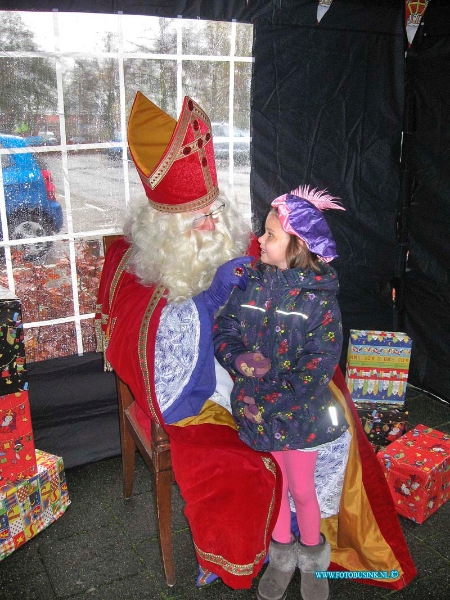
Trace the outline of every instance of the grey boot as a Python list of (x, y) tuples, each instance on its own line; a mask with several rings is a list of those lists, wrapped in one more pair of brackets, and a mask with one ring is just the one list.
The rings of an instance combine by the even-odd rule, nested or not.
[(301, 596), (303, 600), (328, 600), (329, 596), (329, 588), (328, 579), (319, 579), (315, 577), (315, 571), (326, 571), (329, 567), (331, 556), (331, 549), (323, 534), (320, 534), (321, 540), (319, 544), (315, 546), (308, 546), (304, 545), (299, 540), (298, 551), (298, 563), (301, 573)]
[(269, 563), (264, 574), (261, 579), (257, 591), (257, 596), (258, 600), (283, 600), (285, 597), (285, 593), (295, 571), (297, 564), (297, 548), (298, 544), (295, 538), (291, 543), (285, 544), (271, 540), (269, 548)]

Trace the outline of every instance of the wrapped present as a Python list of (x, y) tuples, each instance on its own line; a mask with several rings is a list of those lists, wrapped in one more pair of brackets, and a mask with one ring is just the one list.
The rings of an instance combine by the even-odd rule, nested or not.
[(28, 384), (27, 380), (23, 329), (20, 300), (9, 290), (0, 286), (0, 363), (1, 367), (0, 388), (0, 486), (8, 485), (17, 480), (27, 479), (37, 472), (35, 450), (28, 395)]
[(21, 301), (9, 290), (0, 285), (0, 365), (1, 369), (0, 386), (0, 395), (5, 395), (23, 390), (27, 380), (26, 373), (24, 341), (24, 337), (21, 308)]
[(28, 390), (0, 396), (0, 486), (11, 485), (14, 481), (27, 479), (37, 472), (36, 458), (28, 395)]
[(346, 381), (348, 388), (356, 407), (360, 407), (364, 403), (370, 402), (378, 404), (387, 404), (393, 406), (400, 406), (404, 404), (412, 344), (412, 340), (405, 333), (399, 332), (357, 330), (351, 329), (348, 350), (346, 373)]
[(70, 503), (62, 458), (36, 449), (37, 473), (26, 480), (18, 481), (6, 486), (0, 486), (0, 561), (7, 556), (57, 519), (65, 512)]
[(385, 469), (385, 473), (398, 513), (418, 523), (422, 523), (450, 498), (450, 434), (446, 434), (423, 425), (418, 425), (376, 454)]
[(381, 405), (373, 405), (369, 408), (357, 408), (357, 412), (369, 441), (374, 447), (377, 452), (394, 441), (410, 429), (410, 425), (408, 421), (408, 412), (394, 408), (390, 408), (390, 405)]

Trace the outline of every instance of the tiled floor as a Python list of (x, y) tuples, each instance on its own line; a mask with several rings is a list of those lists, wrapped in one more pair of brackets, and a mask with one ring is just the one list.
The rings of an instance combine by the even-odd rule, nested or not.
[[(113, 600), (188, 600), (196, 598), (202, 600), (255, 599), (256, 582), (251, 590), (232, 591), (220, 582), (199, 591), (195, 585), (197, 567), (188, 526), (182, 511), (183, 505), (177, 487), (173, 486), (175, 556), (177, 583), (172, 589), (165, 585), (155, 525), (151, 478), (143, 462), (138, 460), (133, 499), (124, 502), (121, 493), (121, 459), (115, 458), (66, 471), (71, 505), (62, 517), (0, 563), (0, 600), (47, 600), (67, 598)], [(332, 600), (382, 599), (443, 600), (450, 597), (450, 501), (421, 525), (399, 518), (418, 571), (418, 577), (400, 593), (348, 581), (330, 581)], [(450, 433), (450, 407), (409, 386), (407, 397), (410, 421), (414, 425), (421, 423)], [(290, 585), (286, 600), (300, 600), (298, 572)]]

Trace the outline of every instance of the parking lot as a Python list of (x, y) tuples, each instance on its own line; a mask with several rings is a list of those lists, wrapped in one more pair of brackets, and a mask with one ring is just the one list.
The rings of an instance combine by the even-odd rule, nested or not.
[[(107, 233), (121, 231), (126, 208), (126, 199), (143, 192), (142, 184), (132, 161), (128, 159), (123, 161), (120, 152), (111, 152), (104, 148), (99, 149), (75, 150), (69, 146), (65, 161), (60, 150), (54, 149), (37, 153), (40, 164), (51, 172), (56, 190), (56, 198), (62, 207), (63, 217), (63, 227), (52, 242), (34, 243), (18, 246), (26, 260), (35, 265), (55, 265), (59, 260), (68, 260), (70, 252), (67, 234), (75, 236), (75, 240), (85, 241), (97, 239), (99, 246), (101, 237)], [(251, 222), (250, 193), (250, 165), (246, 163), (230, 169), (229, 160), (219, 159), (216, 162), (219, 186), (228, 199), (236, 204), (243, 218), (249, 223)], [(0, 270), (5, 271), (5, 263), (0, 262)], [(78, 255), (78, 246), (74, 248)]]
[[(133, 163), (129, 160), (124, 163), (120, 157), (113, 158), (103, 149), (86, 151), (68, 152), (66, 173), (64, 169), (60, 152), (48, 152), (42, 156), (53, 175), (58, 199), (63, 207), (64, 215), (63, 233), (67, 233), (70, 219), (74, 233), (91, 232), (101, 232), (108, 229), (121, 227), (124, 215), (127, 177), (130, 197), (142, 192), (143, 188)], [(245, 219), (250, 219), (250, 196), (249, 187), (250, 169), (249, 165), (240, 166), (233, 168), (231, 183), (228, 161), (217, 161), (219, 186), (230, 199), (236, 201)]]

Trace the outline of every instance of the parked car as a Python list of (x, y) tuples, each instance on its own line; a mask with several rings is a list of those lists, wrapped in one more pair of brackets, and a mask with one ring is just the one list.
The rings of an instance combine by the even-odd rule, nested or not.
[(68, 137), (67, 140), (67, 144), (70, 145), (79, 144), (83, 144), (87, 143), (87, 142), (86, 138), (79, 136), (74, 136), (72, 137)]
[(23, 138), (27, 146), (53, 146), (58, 145), (58, 140), (53, 132), (40, 132), (36, 135), (30, 136)]
[(38, 136), (43, 138), (46, 142), (45, 146), (46, 145), (58, 145), (58, 141), (54, 132), (50, 131), (40, 131), (39, 133), (38, 131)]
[[(25, 239), (31, 237), (42, 237), (57, 233), (62, 229), (63, 221), (62, 207), (56, 199), (56, 192), (51, 173), (42, 162), (41, 158), (31, 153), (21, 153), (1, 154), (1, 161), (6, 212), (10, 239)], [(23, 148), (28, 146), (22, 137), (0, 134), (0, 148), (6, 149)], [(46, 253), (51, 243), (30, 244), (26, 246), (24, 258), (28, 260), (35, 260)], [(0, 240), (4, 239), (0, 228)]]
[(43, 146), (47, 145), (45, 139), (41, 136), (39, 136), (35, 135), (37, 136), (33, 136), (23, 137), (24, 141), (27, 146)]
[[(122, 145), (122, 136), (117, 133), (111, 141), (111, 142), (121, 144), (116, 146), (107, 148), (106, 152), (109, 157), (116, 160), (122, 160), (123, 152)], [(127, 154), (128, 160), (132, 160), (128, 148), (127, 147)]]
[[(211, 122), (215, 155), (218, 160), (229, 158), (229, 145), (230, 133), (229, 124), (226, 122)], [(235, 127), (234, 127), (231, 134), (234, 139), (233, 150), (234, 161), (238, 165), (248, 164), (250, 157), (250, 133)]]
[(51, 145), (47, 139), (41, 136), (35, 135), (37, 136), (31, 136), (23, 138), (27, 146), (36, 146), (34, 147), (43, 146), (47, 146)]

